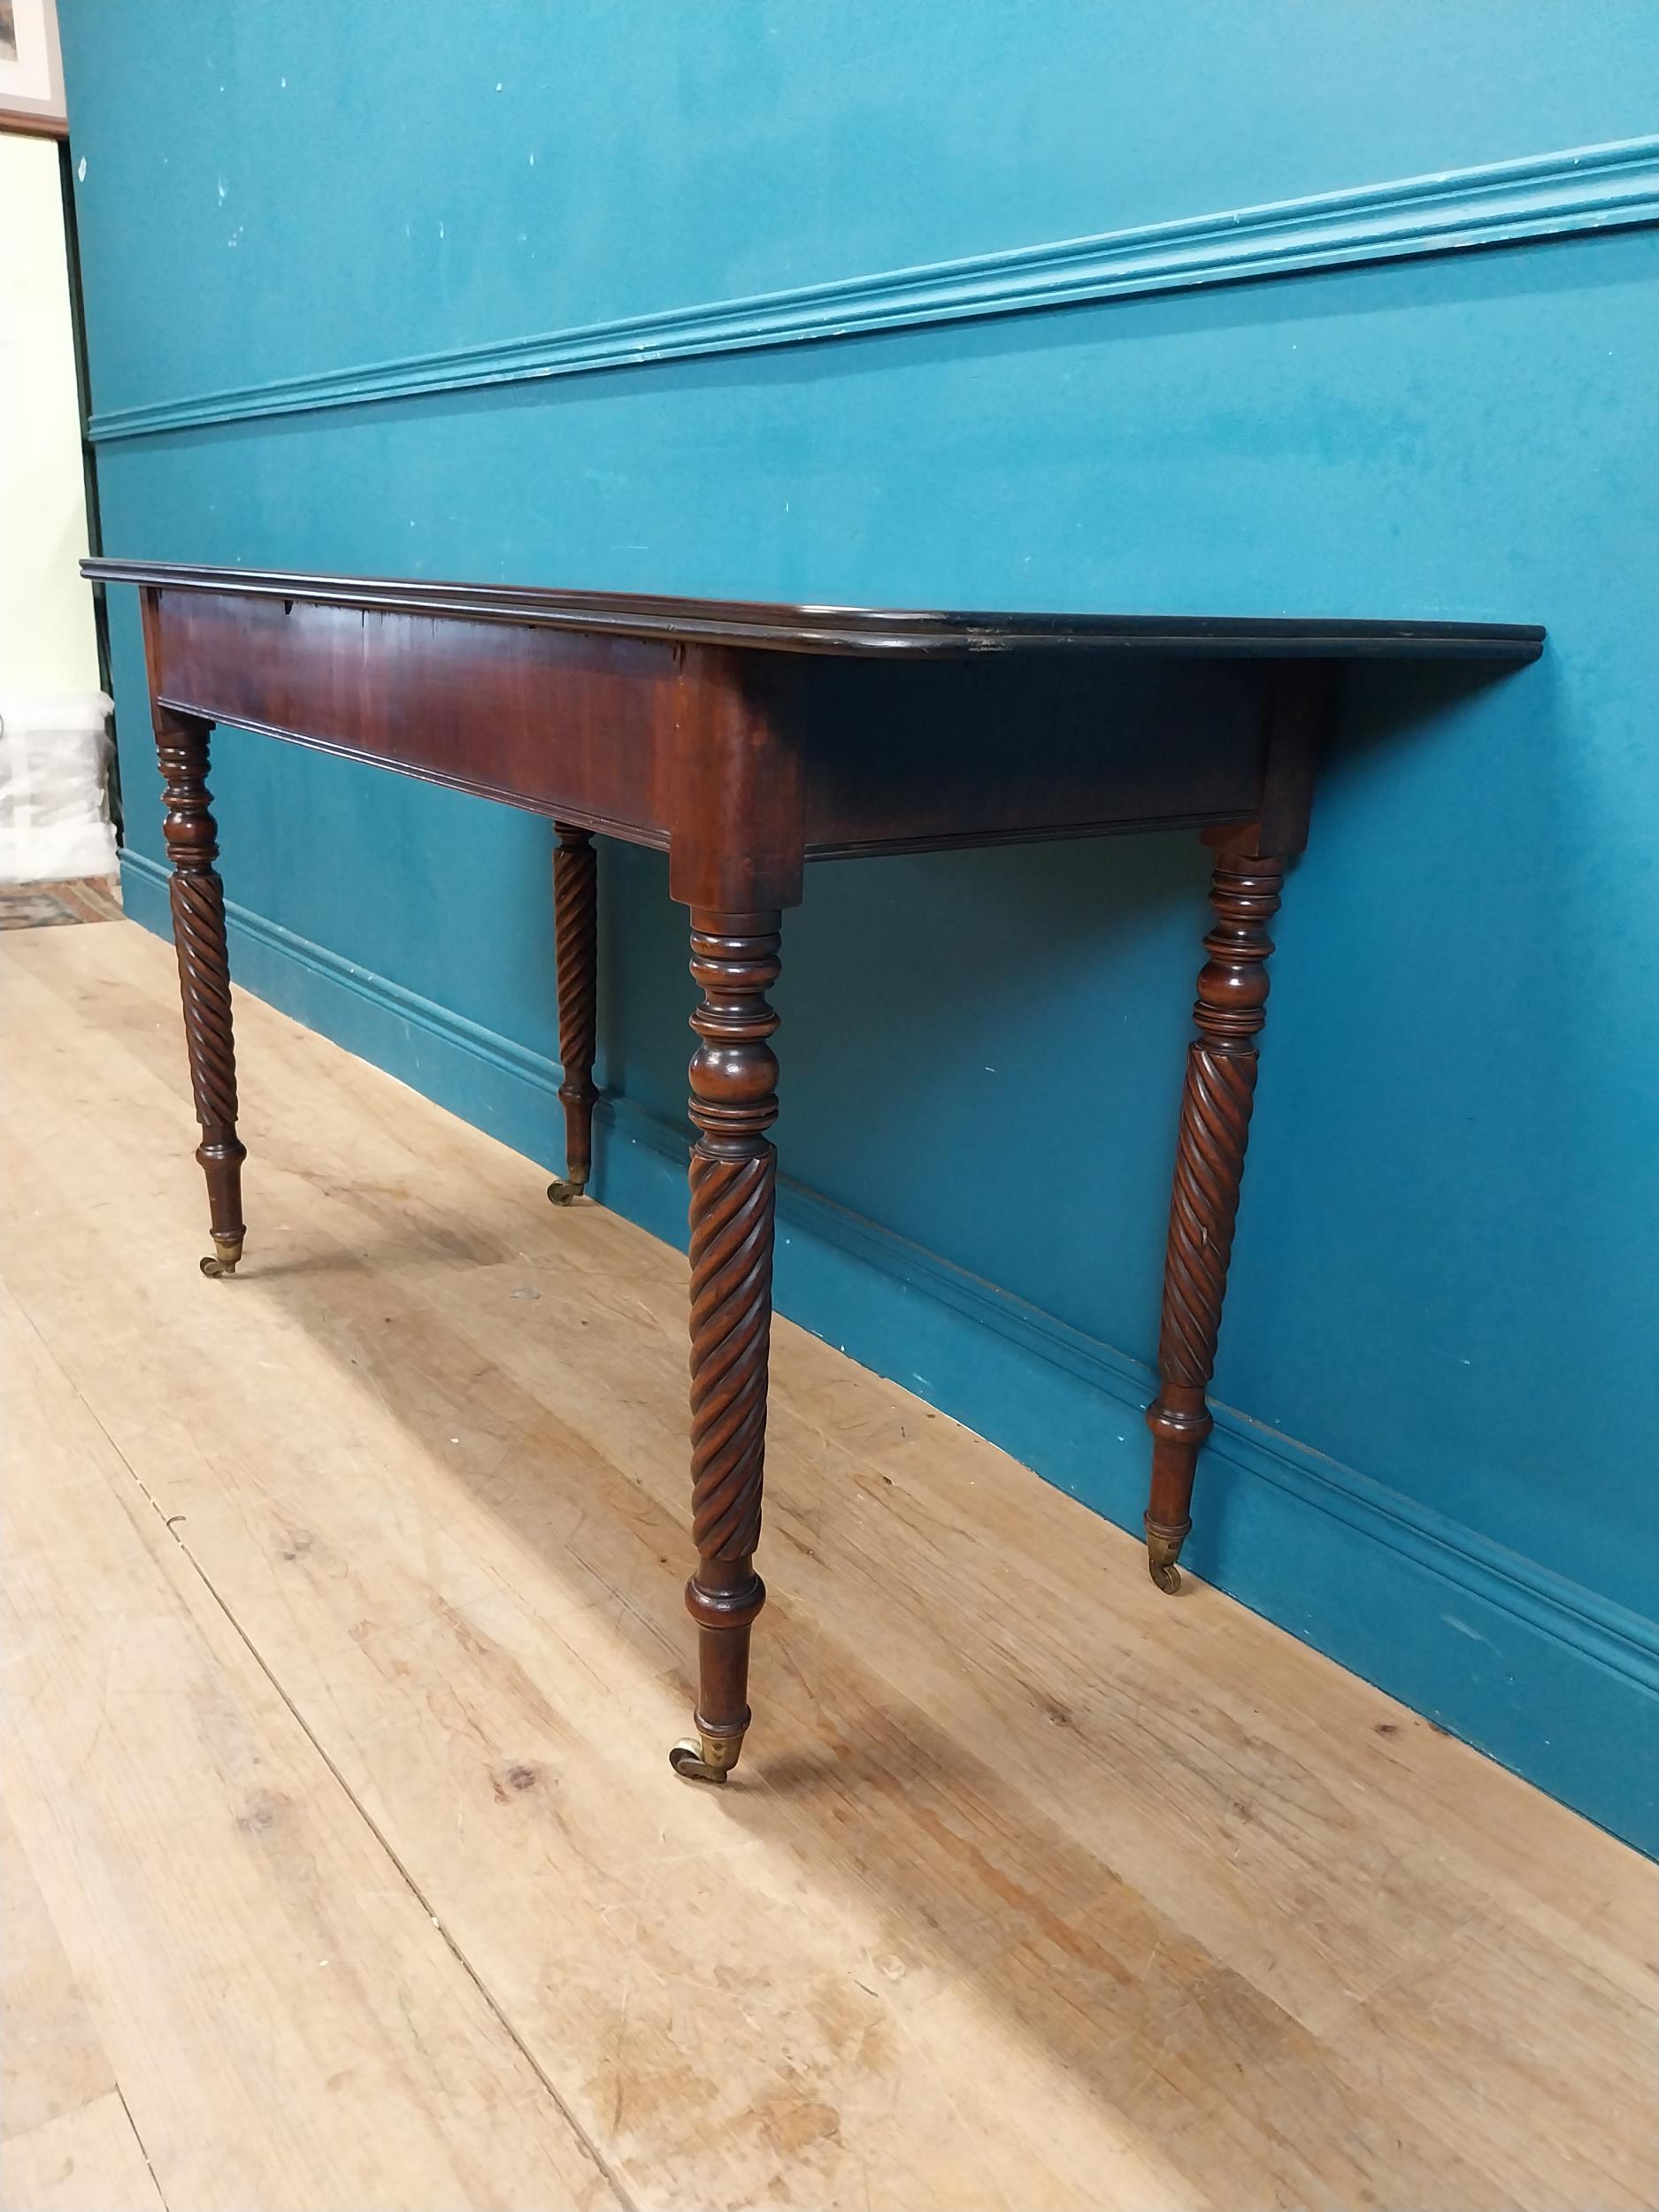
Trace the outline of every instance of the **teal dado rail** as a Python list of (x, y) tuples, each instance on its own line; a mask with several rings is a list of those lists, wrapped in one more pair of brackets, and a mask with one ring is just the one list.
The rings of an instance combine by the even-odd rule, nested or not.
[(1340, 191), (1086, 238), (601, 323), (569, 330), (96, 414), (88, 432), (95, 444), (196, 426), (488, 387), (1048, 310), (1116, 299), (1645, 225), (1659, 221), (1659, 135)]

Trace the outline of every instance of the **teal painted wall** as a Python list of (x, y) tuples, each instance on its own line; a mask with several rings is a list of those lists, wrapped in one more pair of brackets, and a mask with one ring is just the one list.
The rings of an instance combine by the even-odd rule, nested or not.
[[(1653, 515), (1659, 511), (1659, 265), (1652, 228), (1625, 228), (736, 355), (273, 416), (108, 440), (99, 450), (106, 549), (180, 559), (849, 602), (1541, 620), (1551, 641), (1538, 667), (1497, 682), (1390, 672), (1349, 685), (1310, 849), (1288, 888), (1217, 1393), (1228, 1410), (1203, 1470), (1193, 1563), (1255, 1606), (1649, 1849), (1658, 1835), (1659, 1557), (1653, 1480), (1659, 1394), (1659, 1066), (1645, 995), (1659, 965)], [(73, 0), (64, 21), (96, 416), (754, 293), (1636, 137), (1655, 115), (1651, 9), (1540, 0), (1313, 10), (1282, 0), (1171, 12), (1141, 0), (605, 5), (345, 8)], [(1116, 1520), (1137, 1524), (1174, 1111), (1202, 916), (1203, 858), (1191, 840), (1161, 839), (820, 868), (785, 932), (782, 1305), (813, 1329), (983, 1431)], [(558, 1158), (545, 824), (226, 731), (215, 763), (241, 978), (540, 1159)], [(605, 847), (602, 1196), (664, 1235), (682, 1235), (679, 1163), (690, 982), (659, 859)], [(134, 913), (165, 927), (134, 610), (111, 608)]]

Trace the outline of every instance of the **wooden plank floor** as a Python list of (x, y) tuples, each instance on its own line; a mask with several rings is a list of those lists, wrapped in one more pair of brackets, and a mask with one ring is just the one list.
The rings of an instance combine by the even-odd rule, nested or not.
[(245, 1274), (217, 1285), (196, 1273), (204, 1215), (168, 948), (120, 921), (5, 939), (6, 1413), (4, 1633), (5, 2196), (9, 2208), (1035, 2208), (1640, 2207), (1655, 2201), (1653, 1868), (1212, 1591), (1159, 1599), (1133, 1543), (978, 1440), (786, 1324), (778, 1330), (756, 1726), (740, 1776), (724, 1793), (676, 1783), (664, 1758), (688, 1711), (682, 1261), (599, 1209), (549, 1210), (530, 1164), (255, 1002), (239, 999), (250, 1235)]

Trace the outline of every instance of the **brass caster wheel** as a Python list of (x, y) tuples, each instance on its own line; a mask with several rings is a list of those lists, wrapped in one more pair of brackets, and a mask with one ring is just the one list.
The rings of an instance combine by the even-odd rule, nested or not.
[(554, 1179), (548, 1187), (547, 1195), (550, 1202), (557, 1206), (568, 1206), (583, 1196), (586, 1188), (585, 1180)]
[(1150, 1578), (1157, 1588), (1165, 1594), (1176, 1594), (1183, 1588), (1183, 1581), (1176, 1563), (1190, 1525), (1189, 1522), (1173, 1532), (1148, 1525), (1147, 1530), (1148, 1566)]
[(221, 1239), (216, 1235), (213, 1240), (216, 1249), (212, 1256), (204, 1256), (199, 1263), (202, 1274), (208, 1279), (226, 1279), (233, 1277), (242, 1255), (243, 1240), (242, 1236)]
[(687, 1779), (724, 1786), (741, 1750), (741, 1738), (714, 1738), (704, 1735), (696, 1740), (685, 1740), (674, 1746), (668, 1755), (674, 1773)]

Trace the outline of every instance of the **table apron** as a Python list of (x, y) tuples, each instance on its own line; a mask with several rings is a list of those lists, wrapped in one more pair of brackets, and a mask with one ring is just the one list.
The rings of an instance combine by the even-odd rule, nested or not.
[(266, 599), (165, 591), (147, 593), (146, 619), (153, 692), (159, 703), (217, 722), (228, 722), (660, 846), (669, 841), (666, 742), (683, 708), (685, 648), (672, 641), (611, 637)]

